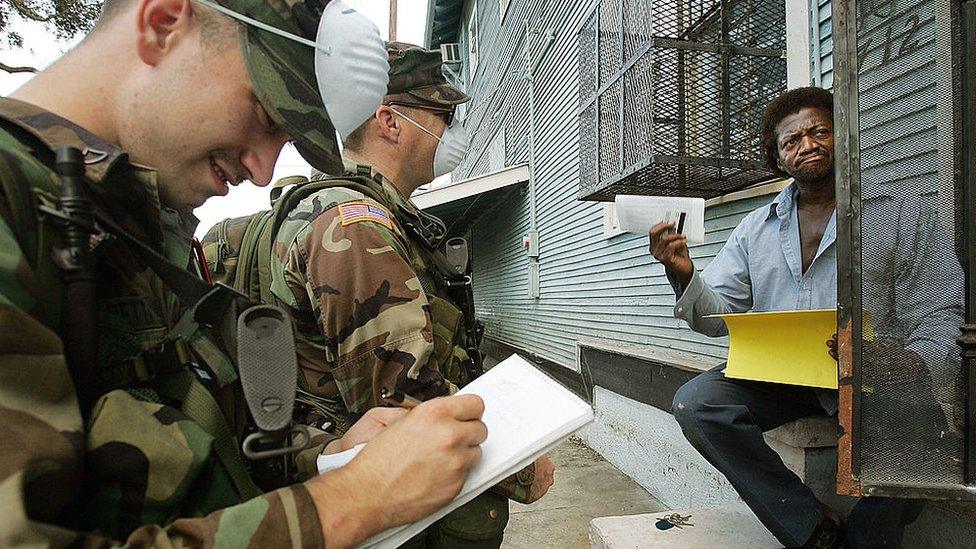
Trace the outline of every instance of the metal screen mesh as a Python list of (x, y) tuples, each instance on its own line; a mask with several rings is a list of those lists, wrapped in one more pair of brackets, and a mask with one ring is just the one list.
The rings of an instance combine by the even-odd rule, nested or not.
[(601, 0), (587, 19), (578, 36), (580, 83), (580, 198), (587, 200), (612, 200), (616, 194), (672, 195), (714, 197), (771, 177), (762, 167), (758, 135), (759, 114), (764, 106), (786, 88), (784, 3), (765, 0)]
[(861, 304), (863, 308), (859, 398), (860, 480), (866, 495), (879, 485), (923, 486), (962, 483), (964, 478), (962, 366), (956, 341), (964, 315), (964, 277), (955, 249), (957, 187), (952, 173), (953, 99), (948, 68), (949, 25), (937, 14), (939, 2), (928, 0), (858, 0), (856, 15), (858, 115), (858, 151), (860, 156), (861, 260)]

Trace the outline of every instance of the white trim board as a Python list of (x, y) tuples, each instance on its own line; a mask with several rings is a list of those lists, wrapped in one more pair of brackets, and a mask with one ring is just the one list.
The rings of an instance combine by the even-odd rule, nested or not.
[(729, 193), (707, 200), (705, 204), (706, 209), (714, 206), (751, 198), (773, 194), (777, 194), (792, 183), (792, 179), (778, 179), (773, 181), (746, 188), (741, 190)]
[(528, 164), (523, 163), (508, 167), (480, 176), (452, 183), (426, 191), (416, 193), (412, 195), (411, 199), (418, 208), (424, 209), (452, 202), (530, 180)]
[(792, 89), (800, 87), (810, 86), (813, 81), (811, 73), (811, 0), (785, 0), (786, 27), (787, 67), (787, 88)]

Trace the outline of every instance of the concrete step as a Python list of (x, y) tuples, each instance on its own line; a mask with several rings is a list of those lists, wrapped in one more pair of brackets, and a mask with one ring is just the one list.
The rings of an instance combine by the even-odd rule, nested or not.
[[(659, 549), (734, 548), (753, 549), (778, 548), (783, 547), (752, 514), (740, 508), (722, 508), (678, 510), (640, 515), (599, 517), (590, 521), (589, 536), (591, 549)], [(660, 519), (671, 513), (692, 516), (687, 520), (695, 526), (658, 530), (654, 524)]]

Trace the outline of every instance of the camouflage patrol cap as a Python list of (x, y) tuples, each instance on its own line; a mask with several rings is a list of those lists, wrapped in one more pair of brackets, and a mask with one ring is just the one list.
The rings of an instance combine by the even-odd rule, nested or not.
[[(311, 47), (247, 24), (239, 24), (239, 36), (243, 55), (255, 94), (272, 120), (291, 136), (297, 149), (310, 164), (327, 173), (342, 173), (342, 162), (335, 130), (321, 98), (314, 70), (314, 51)], [(315, 41), (320, 17), (328, 0), (215, 0), (223, 7), (282, 30)]]
[(428, 50), (415, 45), (399, 42), (387, 42), (388, 61), (390, 65), (388, 91), (384, 103), (398, 102), (428, 104), (435, 106), (449, 107), (470, 101), (470, 96), (448, 83), (443, 74), (441, 51), (437, 50)]

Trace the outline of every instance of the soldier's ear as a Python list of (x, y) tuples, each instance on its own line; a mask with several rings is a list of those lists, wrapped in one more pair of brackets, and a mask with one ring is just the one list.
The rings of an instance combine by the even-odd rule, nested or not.
[(385, 141), (393, 143), (399, 143), (402, 122), (391, 108), (385, 105), (381, 105), (376, 111), (373, 119), (377, 128), (378, 136)]
[(141, 60), (148, 65), (155, 66), (183, 40), (192, 29), (192, 11), (190, 0), (139, 0), (136, 11), (137, 51)]

